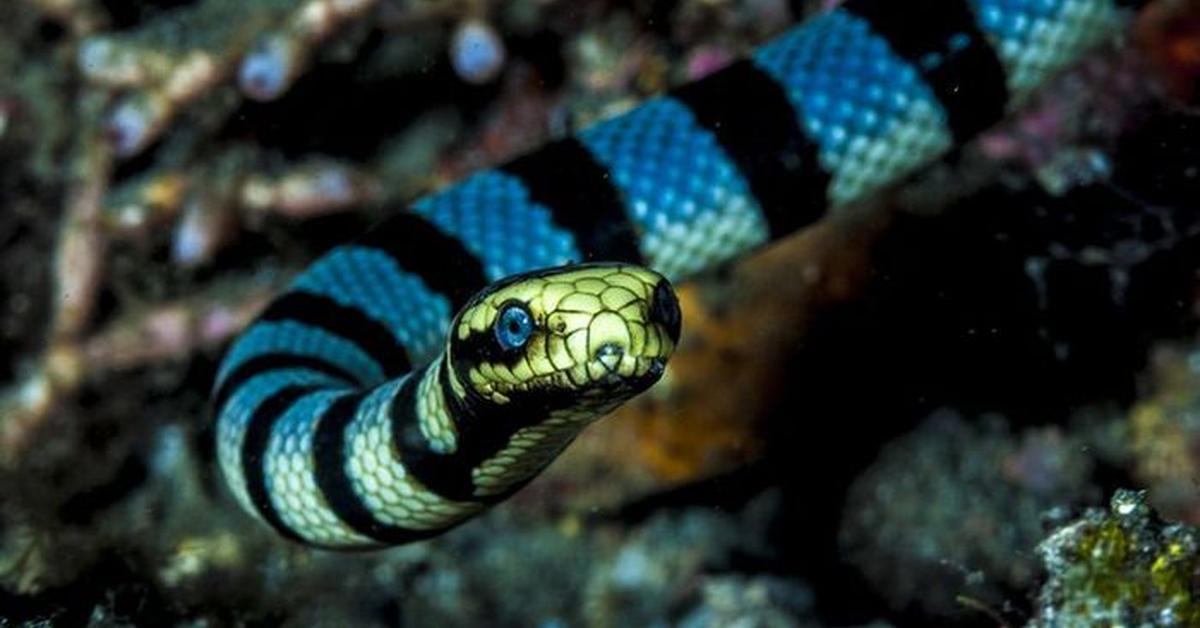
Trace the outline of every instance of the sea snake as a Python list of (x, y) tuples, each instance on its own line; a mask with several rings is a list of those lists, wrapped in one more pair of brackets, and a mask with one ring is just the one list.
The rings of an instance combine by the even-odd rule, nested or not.
[[(392, 545), (437, 535), (508, 496), (534, 477), (590, 422), (654, 382), (676, 342), (680, 318), (670, 284), (787, 235), (906, 176), (997, 122), (1051, 76), (1121, 30), (1134, 0), (852, 0), (808, 20), (725, 69), (510, 162), (416, 201), (363, 236), (320, 257), (233, 343), (219, 368), (214, 388), (218, 458), (224, 477), (241, 505), (287, 538), (322, 547), (359, 548)], [(560, 268), (583, 260), (605, 263)]]

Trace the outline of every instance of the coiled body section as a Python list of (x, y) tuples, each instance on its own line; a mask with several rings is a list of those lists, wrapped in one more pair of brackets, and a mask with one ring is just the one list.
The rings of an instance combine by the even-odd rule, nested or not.
[[(511, 494), (556, 456), (582, 426), (656, 379), (678, 333), (678, 315), (662, 277), (628, 264), (647, 266), (673, 281), (722, 264), (893, 183), (982, 131), (1014, 108), (1051, 75), (1118, 31), (1125, 11), (1113, 0), (853, 0), (799, 25), (732, 66), (542, 149), (418, 200), (362, 237), (319, 258), (232, 346), (220, 368), (214, 392), (220, 466), (237, 501), (289, 538), (322, 546), (357, 547), (399, 543), (435, 535)], [(518, 361), (503, 343), (526, 328), (532, 333)], [(543, 274), (534, 271), (587, 261), (619, 263)], [(506, 315), (515, 335), (494, 326)], [(506, 294), (512, 303), (492, 303), (495, 294)]]

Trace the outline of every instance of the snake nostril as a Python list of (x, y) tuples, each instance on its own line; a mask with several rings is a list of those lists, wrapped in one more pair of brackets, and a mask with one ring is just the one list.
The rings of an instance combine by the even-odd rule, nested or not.
[(653, 294), (650, 315), (650, 320), (663, 326), (673, 341), (677, 343), (680, 332), (681, 322), (681, 315), (677, 298), (669, 283), (663, 279), (656, 287)]
[(615, 344), (605, 344), (597, 350), (595, 357), (607, 370), (611, 372), (615, 371), (625, 351)]

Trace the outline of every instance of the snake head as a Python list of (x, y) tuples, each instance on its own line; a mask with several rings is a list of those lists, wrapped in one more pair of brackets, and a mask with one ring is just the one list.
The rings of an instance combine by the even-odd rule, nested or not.
[(452, 325), (449, 352), (450, 365), (459, 386), (470, 396), (508, 407), (530, 407), (552, 411), (570, 409), (595, 418), (651, 386), (660, 378), (679, 337), (681, 318), (677, 299), (669, 282), (660, 275), (644, 268), (622, 264), (587, 264), (546, 270), (515, 276), (480, 292), (463, 308)]

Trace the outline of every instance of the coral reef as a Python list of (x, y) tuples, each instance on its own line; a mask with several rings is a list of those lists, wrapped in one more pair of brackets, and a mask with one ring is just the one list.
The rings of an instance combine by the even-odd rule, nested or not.
[(1195, 589), (1195, 579), (1200, 560), (1200, 530), (1183, 524), (1160, 522), (1150, 509), (1143, 492), (1120, 490), (1113, 495), (1109, 510), (1091, 509), (1084, 517), (1057, 530), (1038, 546), (1037, 551), (1049, 575), (1039, 595), (1036, 615), (1028, 625), (1032, 628), (1099, 626), (1200, 626), (1200, 600)]

